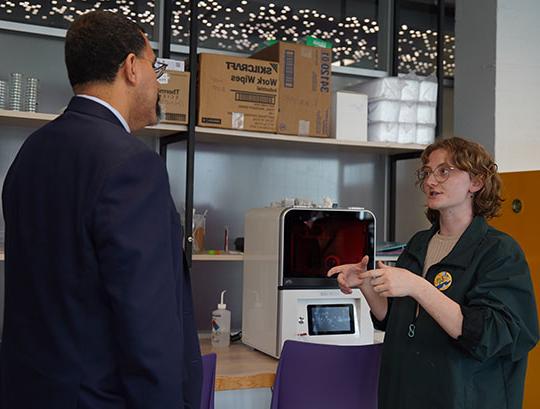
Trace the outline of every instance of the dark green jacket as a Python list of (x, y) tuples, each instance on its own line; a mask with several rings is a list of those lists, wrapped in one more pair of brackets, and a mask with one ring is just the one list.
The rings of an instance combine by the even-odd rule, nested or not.
[[(464, 233), (448, 256), (427, 270), (426, 279), (432, 283), (440, 272), (449, 272), (453, 282), (443, 293), (460, 304), (464, 318), (462, 335), (455, 341), (421, 308), (416, 319), (416, 301), (410, 297), (390, 298), (389, 311), (383, 323), (374, 319), (375, 327), (386, 331), (379, 384), (379, 409), (521, 409), (528, 352), (535, 346), (539, 337), (538, 322), (532, 284), (527, 262), (518, 244), (509, 236), (489, 226), (482, 217), (476, 217)], [(431, 229), (418, 233), (411, 239), (396, 265), (421, 275), (429, 241), (438, 229), (436, 225)], [(410, 336), (410, 324), (414, 324), (414, 337)]]

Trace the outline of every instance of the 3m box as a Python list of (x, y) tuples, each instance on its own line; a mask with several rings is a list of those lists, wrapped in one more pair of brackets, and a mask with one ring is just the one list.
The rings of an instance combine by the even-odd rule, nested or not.
[(198, 124), (202, 126), (265, 132), (276, 132), (278, 92), (278, 63), (247, 58), (210, 54), (199, 54), (199, 101)]
[(189, 100), (189, 84), (190, 72), (185, 72), (173, 71), (167, 70), (158, 80), (160, 84), (159, 91), (161, 114), (160, 122), (166, 123), (183, 124), (187, 124), (188, 120)]
[(254, 54), (253, 58), (279, 62), (280, 66), (279, 99), (279, 108), (277, 132), (286, 134), (323, 137), (330, 137), (331, 79), (331, 49), (320, 48), (290, 43), (280, 42)]

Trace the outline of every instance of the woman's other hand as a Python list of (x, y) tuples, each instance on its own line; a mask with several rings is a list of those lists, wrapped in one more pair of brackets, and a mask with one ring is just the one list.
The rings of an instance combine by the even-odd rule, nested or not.
[(357, 280), (369, 280), (373, 290), (381, 296), (386, 297), (399, 297), (410, 296), (414, 297), (420, 286), (422, 278), (406, 269), (389, 266), (379, 261), (377, 264), (377, 269), (370, 270), (358, 275)]

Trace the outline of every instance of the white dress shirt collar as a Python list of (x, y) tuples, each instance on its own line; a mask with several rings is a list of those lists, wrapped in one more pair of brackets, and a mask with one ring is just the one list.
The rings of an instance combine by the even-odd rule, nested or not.
[(129, 127), (126, 121), (119, 112), (119, 111), (115, 109), (115, 108), (105, 101), (97, 97), (83, 94), (78, 94), (77, 97), (80, 97), (88, 99), (98, 103), (103, 106), (110, 110), (117, 118), (121, 123), (127, 132), (129, 133), (131, 132)]

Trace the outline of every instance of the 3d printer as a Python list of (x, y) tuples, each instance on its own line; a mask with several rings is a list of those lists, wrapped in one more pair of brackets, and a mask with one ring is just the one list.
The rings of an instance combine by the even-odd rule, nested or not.
[(365, 254), (370, 256), (369, 269), (373, 267), (375, 251), (375, 217), (371, 211), (359, 208), (337, 209), (292, 207), (252, 209), (245, 216), (245, 243), (243, 285), (243, 343), (278, 358), (283, 343), (287, 338), (310, 342), (339, 344), (373, 344), (373, 328), (369, 314), (369, 308), (360, 291), (356, 289), (349, 295), (344, 294), (338, 289), (336, 279), (326, 277), (327, 272), (332, 266), (359, 262)]

